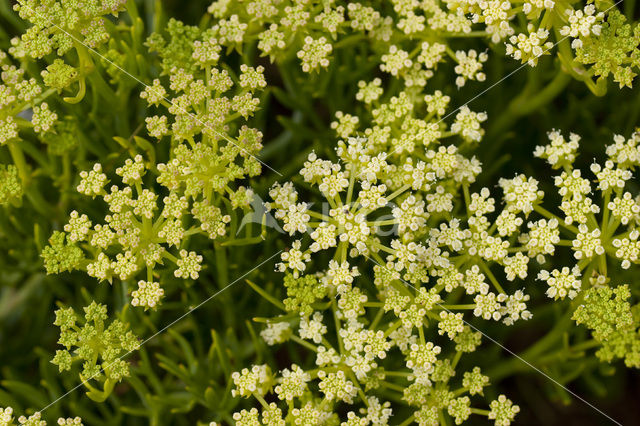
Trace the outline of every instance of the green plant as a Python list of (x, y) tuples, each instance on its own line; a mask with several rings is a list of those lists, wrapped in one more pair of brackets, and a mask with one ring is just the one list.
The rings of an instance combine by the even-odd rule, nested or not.
[(640, 262), (640, 198), (633, 175), (640, 162), (640, 101), (634, 84), (640, 57), (636, 2), (557, 0), (408, 0), (345, 2), (333, 0), (256, 0), (176, 3), (168, 0), (19, 0), (0, 4), (0, 408), (0, 425), (95, 424), (381, 425), (544, 422), (537, 405), (559, 401), (593, 415), (593, 422), (637, 423), (638, 411), (609, 411), (640, 364), (640, 291), (632, 273)]

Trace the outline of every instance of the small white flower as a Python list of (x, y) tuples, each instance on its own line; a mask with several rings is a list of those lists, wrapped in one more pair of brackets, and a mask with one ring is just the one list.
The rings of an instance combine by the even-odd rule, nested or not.
[(327, 327), (322, 323), (323, 317), (322, 312), (314, 312), (312, 319), (308, 318), (302, 318), (300, 323), (299, 334), (301, 338), (305, 339), (309, 339), (318, 344), (322, 341), (322, 337), (327, 331)]
[(261, 331), (260, 335), (265, 341), (269, 346), (284, 342), (291, 334), (290, 324), (287, 322), (278, 322), (276, 323), (268, 323), (266, 328)]
[(538, 279), (541, 280), (546, 281), (549, 286), (546, 292), (548, 297), (556, 299), (563, 299), (568, 296), (571, 300), (576, 297), (581, 288), (581, 278), (580, 269), (577, 265), (570, 269), (564, 266), (561, 270), (555, 269), (550, 272), (543, 269), (538, 275)]

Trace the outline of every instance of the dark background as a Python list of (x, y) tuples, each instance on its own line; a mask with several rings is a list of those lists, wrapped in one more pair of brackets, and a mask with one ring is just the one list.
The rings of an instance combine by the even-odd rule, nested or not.
[[(555, 199), (551, 172), (544, 162), (533, 157), (535, 146), (547, 143), (546, 133), (555, 127), (567, 136), (570, 131), (583, 137), (577, 164), (586, 171), (594, 158), (603, 159), (605, 146), (611, 142), (613, 134), (629, 135), (640, 122), (640, 87), (620, 89), (611, 82), (606, 96), (596, 97), (581, 82), (572, 81), (552, 100), (524, 116), (499, 125), (499, 118), (513, 108), (512, 102), (533, 78), (540, 78), (540, 88), (554, 77), (557, 67), (552, 55), (542, 59), (536, 70), (525, 67), (468, 105), (475, 111), (487, 111), (489, 118), (485, 125), (487, 133), (477, 151), (485, 170), (475, 188), (487, 186), (497, 195), (496, 183), (500, 177), (510, 177), (517, 173), (533, 176), (541, 180), (547, 201)], [(79, 273), (46, 279), (33, 265), (38, 265), (36, 252), (21, 265), (5, 265), (0, 272), (0, 342), (0, 375), (6, 382), (0, 382), (0, 400), (12, 392), (5, 383), (13, 378), (38, 386), (43, 370), (41, 351), (54, 351), (57, 330), (50, 325), (56, 300), (82, 299), (81, 292), (72, 287), (88, 278)], [(355, 113), (353, 102), (358, 77), (339, 72), (333, 74), (325, 93), (308, 93), (314, 115), (311, 119), (305, 112), (287, 107), (274, 96), (262, 104), (261, 127), (265, 129), (265, 149), (262, 157), (270, 166), (288, 176), (294, 174), (301, 158), (312, 149), (330, 155), (336, 141), (328, 126), (336, 110)], [(524, 366), (518, 374), (502, 381), (490, 391), (505, 393), (522, 408), (515, 424), (530, 425), (605, 425), (611, 422), (585, 403), (574, 398), (537, 372)], [(628, 369), (619, 361), (609, 366), (592, 361), (568, 388), (626, 426), (640, 423), (640, 376), (636, 370)], [(204, 312), (196, 312), (179, 329), (191, 341), (196, 341), (198, 329), (217, 328), (231, 320), (241, 325), (255, 316), (269, 315), (271, 308), (246, 286), (238, 285)], [(466, 103), (478, 93), (519, 67), (517, 62), (504, 58), (498, 47), (486, 64), (487, 83), (483, 84), (467, 84), (461, 91), (454, 87), (450, 72), (442, 71), (429, 83), (445, 89), (452, 98), (450, 106), (457, 107)], [(553, 326), (554, 314), (544, 311), (527, 324), (508, 329), (483, 325), (481, 329), (514, 352), (521, 352)], [(198, 0), (161, 0), (165, 13), (189, 24), (197, 25), (210, 2)], [(231, 279), (242, 274), (257, 257), (274, 252), (281, 243), (273, 241), (269, 247), (245, 248), (240, 258), (230, 260)], [(20, 33), (21, 25), (9, 9), (11, 1), (0, 0), (0, 47), (5, 48), (8, 37)], [(249, 331), (240, 326), (236, 343), (237, 369), (254, 361), (254, 349), (249, 347)], [(511, 358), (486, 341), (483, 350), (472, 355), (474, 363), (488, 369), (500, 359)], [(268, 144), (286, 130), (286, 118), (302, 115), (299, 126), (307, 131), (296, 132), (283, 147)], [(267, 60), (260, 60), (265, 67), (269, 85), (283, 85), (279, 70)], [(548, 303), (539, 284), (531, 278), (524, 283), (537, 304)], [(283, 365), (297, 356), (286, 345), (275, 354), (276, 362)], [(640, 10), (632, 1), (624, 1), (620, 8), (629, 16), (639, 16)], [(638, 270), (636, 266), (618, 276), (622, 282), (635, 283)], [(206, 410), (199, 407), (188, 416), (192, 424), (206, 416)], [(108, 300), (109, 288), (97, 288), (89, 282), (90, 292)], [(149, 21), (154, 1), (137, 1)], [(266, 169), (260, 182), (265, 189), (277, 178)], [(146, 424), (139, 417), (124, 416), (118, 422), (125, 424)], [(0, 235), (0, 248), (7, 254), (14, 243)], [(82, 397), (80, 390), (65, 402), (71, 410)], [(216, 271), (212, 268), (202, 274), (204, 278), (217, 282)], [(162, 348), (167, 341), (149, 342), (149, 351)], [(299, 74), (297, 90), (306, 90), (305, 77)], [(486, 424), (480, 417), (472, 416), (468, 424)], [(16, 263), (6, 254), (1, 263)], [(175, 317), (175, 313), (168, 313), (160, 323)], [(637, 192), (637, 178), (628, 185)], [(258, 274), (257, 279), (268, 279), (268, 272)], [(131, 112), (131, 121), (136, 122), (135, 112)], [(387, 84), (389, 78), (378, 72)], [(347, 65), (350, 58), (339, 58)], [(562, 368), (571, 370), (571, 363)], [(477, 48), (484, 49), (481, 41)], [(30, 291), (17, 291), (29, 287)]]

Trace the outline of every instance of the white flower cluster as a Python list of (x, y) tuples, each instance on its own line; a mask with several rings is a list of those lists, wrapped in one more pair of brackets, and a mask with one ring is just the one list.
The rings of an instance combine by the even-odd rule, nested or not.
[[(320, 210), (301, 200), (292, 182), (274, 185), (270, 194), (273, 200), (266, 205), (296, 239), (278, 269), (287, 273), (285, 310), (294, 312), (280, 328), (291, 330), (290, 340), (314, 350), (317, 369), (303, 374), (296, 369), (286, 370), (278, 381), (289, 385), (275, 392), (298, 401), (312, 411), (326, 408), (314, 404), (310, 382), (315, 380), (324, 400), (354, 405), (368, 397), (367, 392), (396, 377), (406, 377), (402, 392), (406, 402), (421, 407), (414, 413), (415, 419), (430, 419), (436, 411), (423, 404), (427, 394), (457, 420), (468, 417), (471, 401), (460, 395), (454, 398), (445, 393), (454, 374), (447, 352), (447, 341), (454, 341), (459, 352), (472, 352), (480, 343), (480, 333), (474, 333), (466, 322), (466, 311), (479, 318), (510, 324), (533, 317), (527, 306), (531, 297), (522, 289), (506, 292), (502, 283), (527, 278), (532, 258), (544, 266), (537, 274), (551, 300), (581, 299), (589, 286), (607, 286), (606, 271), (611, 259), (617, 259), (623, 269), (640, 262), (640, 199), (624, 188), (633, 177), (632, 168), (640, 166), (640, 137), (636, 134), (629, 139), (617, 136), (607, 150), (608, 158), (603, 167), (596, 163), (590, 167), (595, 177), (595, 188), (581, 170), (574, 167), (581, 137), (572, 133), (566, 140), (559, 131), (551, 131), (548, 145), (537, 147), (535, 154), (558, 170), (553, 180), (561, 200), (555, 209), (544, 208), (540, 181), (524, 175), (498, 181), (503, 193), (501, 206), (486, 188), (470, 192), (471, 180), (460, 179), (456, 168), (461, 161), (455, 148), (436, 149), (423, 164), (414, 163), (406, 156), (404, 166), (397, 166), (390, 156), (369, 147), (362, 138), (351, 137), (339, 142), (336, 152), (341, 162), (322, 159), (312, 152), (300, 173), (306, 184), (317, 186), (328, 204)], [(489, 417), (500, 424), (509, 424), (520, 409), (502, 395), (490, 403)], [(480, 392), (488, 379), (475, 370), (463, 374), (463, 385), (471, 395)], [(573, 254), (574, 265), (546, 267), (549, 258), (563, 249)], [(447, 295), (461, 288), (473, 303), (447, 306)], [(396, 371), (385, 360), (401, 355), (409, 374)], [(360, 264), (373, 263), (373, 286), (368, 282)], [(320, 251), (327, 251), (331, 259), (325, 269), (316, 262)], [(262, 334), (269, 345), (276, 341), (271, 323)], [(433, 322), (434, 332), (429, 334), (443, 340), (428, 339), (425, 331)], [(351, 412), (349, 420), (364, 419)], [(602, 194), (597, 200), (594, 189)], [(381, 321), (386, 312), (390, 319)]]
[[(37, 412), (28, 417), (24, 415), (19, 416), (17, 419), (19, 426), (46, 426), (47, 422), (41, 419), (41, 412)], [(0, 407), (0, 426), (12, 426), (16, 425), (13, 421), (13, 407), (8, 407), (4, 408)], [(56, 424), (62, 426), (83, 426), (82, 419), (76, 416), (67, 418), (61, 417), (56, 421)]]
[(543, 55), (548, 54), (553, 46), (553, 42), (546, 41), (549, 36), (549, 31), (543, 28), (536, 29), (531, 23), (527, 28), (528, 34), (524, 33), (520, 33), (516, 35), (512, 35), (509, 39), (509, 43), (506, 43), (506, 53), (515, 59), (528, 63), (531, 67), (536, 66), (539, 58)]
[[(231, 217), (223, 214), (219, 208), (209, 205), (207, 201), (198, 201), (191, 193), (190, 200), (169, 183), (170, 194), (161, 198), (154, 192), (143, 187), (148, 168), (142, 156), (137, 155), (115, 170), (126, 186), (113, 185), (105, 190), (107, 179), (100, 164), (95, 164), (91, 170), (80, 172), (81, 181), (77, 186), (78, 192), (93, 197), (101, 197), (107, 205), (109, 212), (104, 219), (104, 223), (93, 223), (87, 215), (74, 210), (70, 214), (68, 223), (63, 226), (69, 244), (81, 244), (92, 255), (80, 265), (91, 276), (101, 280), (112, 280), (115, 276), (125, 281), (146, 269), (147, 281), (139, 280), (137, 289), (132, 292), (131, 305), (156, 309), (165, 292), (153, 278), (154, 269), (166, 264), (166, 259), (175, 265), (173, 276), (184, 279), (197, 279), (202, 268), (202, 256), (193, 251), (189, 251), (180, 248), (192, 234), (201, 233), (215, 239), (226, 235), (226, 226)], [(246, 206), (252, 195), (251, 190), (242, 187), (230, 196), (233, 207)], [(186, 228), (186, 217), (189, 213), (199, 222), (199, 226), (192, 224), (190, 228)], [(172, 247), (178, 252), (172, 255)], [(158, 181), (164, 181), (161, 175)]]
[(155, 308), (164, 294), (164, 290), (160, 287), (158, 282), (149, 282), (141, 280), (138, 283), (138, 289), (133, 291), (131, 303), (134, 306), (142, 306), (146, 308)]
[(571, 46), (574, 49), (578, 49), (582, 47), (582, 42), (581, 38), (590, 36), (592, 34), (596, 36), (600, 35), (600, 32), (602, 27), (600, 23), (604, 17), (604, 13), (600, 12), (596, 13), (596, 8), (594, 4), (588, 4), (581, 10), (577, 10), (569, 9), (565, 12), (568, 17), (567, 20), (569, 25), (562, 26), (559, 31), (562, 36), (569, 36), (573, 38)]

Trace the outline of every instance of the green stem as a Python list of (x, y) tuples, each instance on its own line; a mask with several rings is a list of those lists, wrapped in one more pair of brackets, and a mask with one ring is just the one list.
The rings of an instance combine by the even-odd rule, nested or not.
[(503, 135), (506, 135), (508, 129), (512, 127), (518, 119), (532, 113), (553, 100), (557, 96), (561, 93), (571, 80), (571, 77), (564, 72), (560, 71), (550, 83), (543, 89), (532, 96), (530, 92), (524, 92), (513, 100), (503, 111), (504, 111), (494, 123), (492, 127), (488, 130), (486, 138), (491, 140), (491, 146), (487, 149), (485, 157), (492, 158), (499, 152), (506, 139)]
[(291, 340), (313, 351), (313, 352), (317, 352), (317, 348), (312, 344), (300, 338), (294, 334), (293, 333), (290, 337)]
[(481, 268), (486, 274), (496, 289), (501, 293), (506, 294), (506, 293), (497, 280), (489, 268), (482, 259), (479, 263), (479, 264)]
[(534, 365), (536, 361), (545, 351), (554, 346), (562, 346), (559, 342), (562, 338), (564, 334), (573, 325), (573, 321), (572, 317), (575, 306), (579, 305), (583, 300), (585, 292), (581, 292), (564, 315), (556, 323), (553, 329), (546, 335), (516, 357), (513, 357), (490, 370), (489, 377), (496, 381), (511, 374), (515, 371), (526, 370), (531, 368), (523, 360)]
[(415, 419), (415, 415), (413, 415), (411, 416), (401, 423), (400, 424), (399, 426), (407, 426), (413, 423)]
[(559, 225), (576, 234), (580, 233), (579, 232), (578, 228), (572, 225), (567, 225), (564, 220), (560, 218), (556, 215), (550, 212), (541, 206), (539, 205), (534, 205), (534, 210), (540, 214), (548, 219), (556, 219)]
[(246, 282), (259, 294), (268, 301), (277, 307), (286, 312), (286, 309), (284, 304), (279, 300), (275, 298), (269, 294), (256, 284), (251, 281), (247, 279)]
[(17, 141), (11, 141), (8, 145), (11, 156), (13, 161), (15, 165), (18, 170), (18, 175), (22, 181), (23, 187), (26, 187), (30, 180), (30, 175), (28, 171), (28, 167), (22, 150), (19, 146)]

